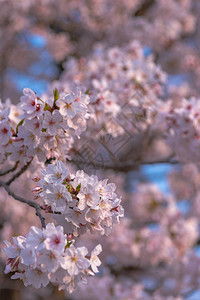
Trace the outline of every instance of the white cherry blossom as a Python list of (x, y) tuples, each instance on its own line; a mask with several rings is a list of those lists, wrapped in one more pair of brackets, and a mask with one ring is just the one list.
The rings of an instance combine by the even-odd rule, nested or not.
[(81, 112), (82, 108), (81, 105), (74, 94), (68, 94), (60, 100), (60, 113), (64, 116), (68, 117), (70, 119), (74, 118), (77, 113)]
[(72, 246), (68, 249), (67, 249), (64, 257), (62, 263), (61, 261), (61, 266), (68, 271), (69, 275), (74, 276), (78, 274), (81, 270), (86, 269), (88, 268), (90, 264), (89, 260), (84, 257), (87, 255), (88, 251), (85, 247), (80, 247), (76, 249), (74, 246)]
[(44, 180), (48, 183), (58, 183), (56, 184), (62, 183), (64, 179), (65, 179), (68, 174), (68, 172), (63, 162), (59, 160), (58, 160), (56, 165), (48, 165), (46, 169), (47, 170), (41, 171), (44, 176)]
[(46, 238), (44, 243), (47, 250), (55, 251), (59, 253), (60, 251), (60, 253), (64, 251), (64, 248), (66, 244), (66, 236), (65, 236), (63, 231), (63, 227), (59, 226), (55, 227), (56, 226), (52, 223), (49, 223), (44, 231), (44, 234)]
[(48, 111), (45, 112), (44, 117), (43, 127), (46, 129), (46, 132), (52, 135), (56, 135), (58, 131), (58, 130), (61, 126), (61, 123), (63, 119), (62, 116), (58, 110), (54, 110), (52, 113)]
[(5, 122), (0, 122), (0, 135), (1, 145), (6, 145), (9, 141), (12, 135), (11, 129), (9, 125), (8, 126), (7, 122), (3, 121)]
[(102, 252), (102, 248), (100, 244), (98, 245), (92, 250), (91, 255), (90, 261), (91, 267), (93, 271), (93, 272), (97, 273), (99, 272), (97, 266), (98, 268), (101, 264), (100, 259), (99, 261), (98, 255)]
[(23, 90), (24, 96), (21, 96), (20, 100), (21, 102), (21, 107), (24, 111), (25, 113), (25, 117), (27, 117), (29, 119), (33, 118), (42, 114), (44, 108), (44, 104), (31, 89), (26, 88)]
[(58, 184), (60, 185), (51, 185), (46, 189), (45, 190), (42, 195), (43, 195), (44, 199), (44, 203), (51, 206), (53, 211), (60, 212), (64, 213), (65, 210), (68, 204), (69, 206), (71, 201), (72, 203), (72, 198), (70, 194), (64, 185)]

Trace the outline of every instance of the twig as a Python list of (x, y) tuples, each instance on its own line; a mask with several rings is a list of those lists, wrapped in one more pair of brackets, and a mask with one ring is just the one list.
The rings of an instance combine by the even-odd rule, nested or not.
[(14, 176), (10, 178), (6, 183), (7, 186), (8, 184), (8, 186), (17, 178), (25, 172), (31, 163), (33, 159), (33, 157), (29, 162), (20, 169), (17, 173), (13, 175)]
[(155, 2), (155, 0), (146, 0), (148, 1), (144, 1), (137, 11), (134, 13), (135, 18), (136, 17), (145, 15), (147, 12)]
[(105, 142), (103, 138), (100, 138), (99, 143), (107, 150), (111, 157), (113, 161), (117, 164), (118, 164), (118, 160), (115, 156), (114, 154), (109, 147)]
[(8, 195), (9, 195), (15, 199), (16, 200), (20, 202), (25, 203), (34, 208), (35, 208), (36, 212), (36, 214), (39, 218), (41, 222), (43, 228), (47, 227), (45, 225), (45, 218), (42, 216), (41, 211), (42, 207), (37, 203), (33, 201), (23, 198), (22, 197), (17, 195), (12, 191), (11, 191), (9, 187), (6, 183), (1, 180), (0, 181), (0, 186), (5, 187), (3, 188), (7, 191)]
[(18, 166), (19, 162), (18, 160), (12, 168), (2, 172), (0, 172), (0, 176), (3, 176), (16, 170)]
[[(94, 162), (88, 162), (84, 164), (87, 165), (92, 165), (96, 168), (98, 169), (109, 170), (109, 169), (117, 171), (124, 172), (130, 171), (136, 169), (138, 166), (143, 165), (165, 164), (163, 163), (171, 164), (179, 164), (179, 161), (167, 159), (154, 160), (150, 161), (128, 161), (124, 163), (122, 163), (120, 162), (115, 165), (115, 164), (102, 164)], [(71, 161), (75, 163), (80, 163), (80, 161), (75, 159)], [(81, 162), (83, 163), (82, 160)]]
[(181, 297), (182, 295), (185, 299), (189, 297), (189, 296), (193, 296), (192, 295), (196, 290), (197, 292), (198, 287), (194, 287), (196, 288), (193, 288), (188, 291), (181, 293)]

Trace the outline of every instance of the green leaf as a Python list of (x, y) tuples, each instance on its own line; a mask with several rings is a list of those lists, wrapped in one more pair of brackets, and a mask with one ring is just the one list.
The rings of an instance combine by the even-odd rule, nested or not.
[(48, 103), (45, 103), (44, 110), (44, 111), (48, 111), (52, 112), (52, 109)]
[(66, 244), (65, 248), (66, 250), (69, 246), (70, 248), (70, 246), (72, 243), (72, 241), (68, 241), (67, 239), (67, 246)]
[(81, 182), (76, 188), (76, 192), (79, 192), (81, 188)]
[(59, 94), (57, 88), (55, 88), (54, 92), (53, 90), (54, 94), (54, 104), (59, 98)]
[(85, 94), (89, 94), (90, 91), (89, 87), (86, 92), (85, 93)]
[(18, 124), (16, 128), (16, 134), (18, 134), (18, 130), (19, 126), (23, 125), (24, 119), (22, 119)]

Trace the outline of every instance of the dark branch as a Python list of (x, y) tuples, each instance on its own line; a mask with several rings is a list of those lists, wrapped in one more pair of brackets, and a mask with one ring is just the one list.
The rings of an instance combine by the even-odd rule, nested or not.
[(27, 170), (33, 159), (33, 158), (25, 165), (15, 174), (6, 182), (6, 186), (7, 184), (8, 186), (14, 181)]
[(155, 0), (145, 0), (140, 7), (135, 13), (134, 16), (136, 17), (145, 15), (147, 12), (155, 2)]
[(17, 169), (19, 162), (18, 160), (12, 168), (2, 172), (0, 172), (0, 176), (3, 176), (8, 174), (9, 173), (13, 172)]
[(172, 160), (168, 158), (164, 159), (148, 161), (129, 161), (122, 163), (123, 162), (119, 162), (115, 164), (107, 164), (102, 161), (102, 163), (92, 162), (86, 162), (79, 160), (75, 160), (77, 159), (72, 160), (73, 163), (78, 164), (82, 166), (83, 169), (85, 167), (83, 166), (91, 165), (96, 168), (98, 169), (109, 170), (113, 170), (121, 172), (125, 172), (137, 169), (139, 165), (145, 165), (164, 164), (164, 163), (171, 164), (179, 164), (179, 162), (175, 160)]
[(11, 191), (9, 187), (6, 183), (1, 180), (0, 181), (0, 186), (1, 186), (6, 190), (8, 194), (16, 200), (20, 202), (24, 203), (30, 206), (31, 207), (35, 208), (36, 212), (36, 214), (39, 218), (41, 222), (43, 228), (45, 228), (45, 219), (42, 215), (41, 213), (41, 209), (43, 209), (39, 204), (33, 201), (29, 200), (17, 195), (12, 191)]

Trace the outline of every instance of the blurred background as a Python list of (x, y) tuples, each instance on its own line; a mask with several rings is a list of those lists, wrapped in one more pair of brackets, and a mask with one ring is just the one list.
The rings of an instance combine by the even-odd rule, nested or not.
[[(12, 103), (17, 104), (22, 93), (23, 87), (29, 87), (40, 96), (54, 85), (63, 77), (66, 81), (70, 75), (70, 67), (73, 72), (73, 64), (69, 64), (72, 58), (77, 61), (80, 67), (96, 51), (103, 46), (106, 50), (112, 47), (124, 47), (135, 39), (140, 42), (145, 57), (153, 57), (154, 62), (161, 66), (162, 70), (167, 73), (166, 95), (170, 95), (171, 100), (200, 95), (200, 1), (196, 0), (59, 0), (0, 0), (0, 97), (3, 102), (10, 98)], [(5, 260), (1, 259), (0, 272), (0, 299), (19, 300), (42, 300), (48, 297), (53, 300), (61, 299), (98, 300), (99, 291), (106, 290), (101, 299), (170, 299), (177, 299), (199, 300), (200, 296), (198, 285), (188, 291), (182, 296), (175, 292), (171, 292), (172, 298), (168, 298), (167, 293), (162, 296), (152, 294), (156, 288), (151, 278), (157, 277), (152, 273), (143, 278), (142, 284), (145, 288), (143, 292), (148, 292), (149, 298), (141, 291), (141, 286), (137, 283), (132, 292), (126, 295), (121, 292), (123, 286), (127, 284), (129, 291), (132, 283), (127, 281), (132, 278), (138, 283), (139, 269), (135, 264), (135, 277), (130, 274), (125, 262), (124, 273), (128, 277), (116, 286), (120, 292), (113, 292), (115, 279), (120, 276), (112, 267), (117, 258), (109, 251), (115, 251), (110, 244), (122, 232), (113, 234), (109, 241), (105, 241), (105, 254), (106, 268), (110, 268), (111, 276), (105, 270), (101, 271), (99, 277), (103, 274), (106, 282), (102, 282), (102, 288), (99, 283), (96, 295), (91, 286), (98, 283), (92, 283), (89, 290), (72, 295), (67, 295), (63, 292), (58, 292), (56, 287), (50, 286), (36, 290), (30, 287), (26, 287), (19, 281), (10, 280), (10, 275), (4, 275)], [(142, 200), (152, 193), (154, 198), (176, 197), (177, 207), (184, 217), (188, 212), (192, 202), (187, 199), (196, 199), (198, 194), (198, 187), (199, 171), (193, 166), (185, 168), (176, 165), (158, 163), (142, 165), (136, 170), (113, 174), (108, 173), (106, 178), (113, 177), (113, 182), (117, 181), (120, 187), (125, 177), (126, 186), (123, 192), (127, 201), (135, 190), (135, 183), (148, 184), (139, 191)], [(0, 222), (0, 233), (1, 241), (13, 235), (25, 234), (30, 226), (34, 224), (39, 224), (37, 218), (33, 216), (30, 209), (20, 204), (11, 208), (13, 200), (5, 201), (9, 197), (2, 192), (0, 207), (2, 211)], [(169, 290), (173, 284), (169, 275), (165, 290)], [(195, 243), (195, 251), (198, 258), (199, 252), (199, 239)], [(148, 230), (157, 231), (155, 224), (150, 222)], [(15, 185), (16, 191), (20, 191), (21, 187)], [(160, 260), (156, 267), (163, 266)], [(130, 247), (125, 241), (123, 247)], [(130, 218), (134, 218), (134, 213), (130, 213)], [(156, 188), (152, 188), (150, 184), (155, 184)], [(124, 223), (123, 228), (129, 227)], [(200, 277), (194, 274), (195, 279)], [(125, 208), (129, 206), (124, 202)]]
[(98, 44), (102, 44), (107, 47), (125, 45), (134, 39), (139, 40), (143, 45), (147, 55), (152, 52), (156, 60), (169, 75), (169, 84), (180, 85), (183, 81), (186, 87), (189, 82), (198, 90), (199, 70), (199, 0), (189, 0), (166, 1), (148, 0), (122, 0), (110, 1), (102, 0), (64, 1), (38, 0), (34, 1), (28, 0), (13, 1), (9, 0), (0, 0), (1, 12), (0, 26), (1, 30), (0, 59), (1, 72), (0, 77), (0, 91), (2, 100), (9, 98), (18, 103), (23, 88), (28, 86), (40, 94), (46, 90), (49, 82), (59, 78), (69, 57), (81, 58), (88, 57)]

